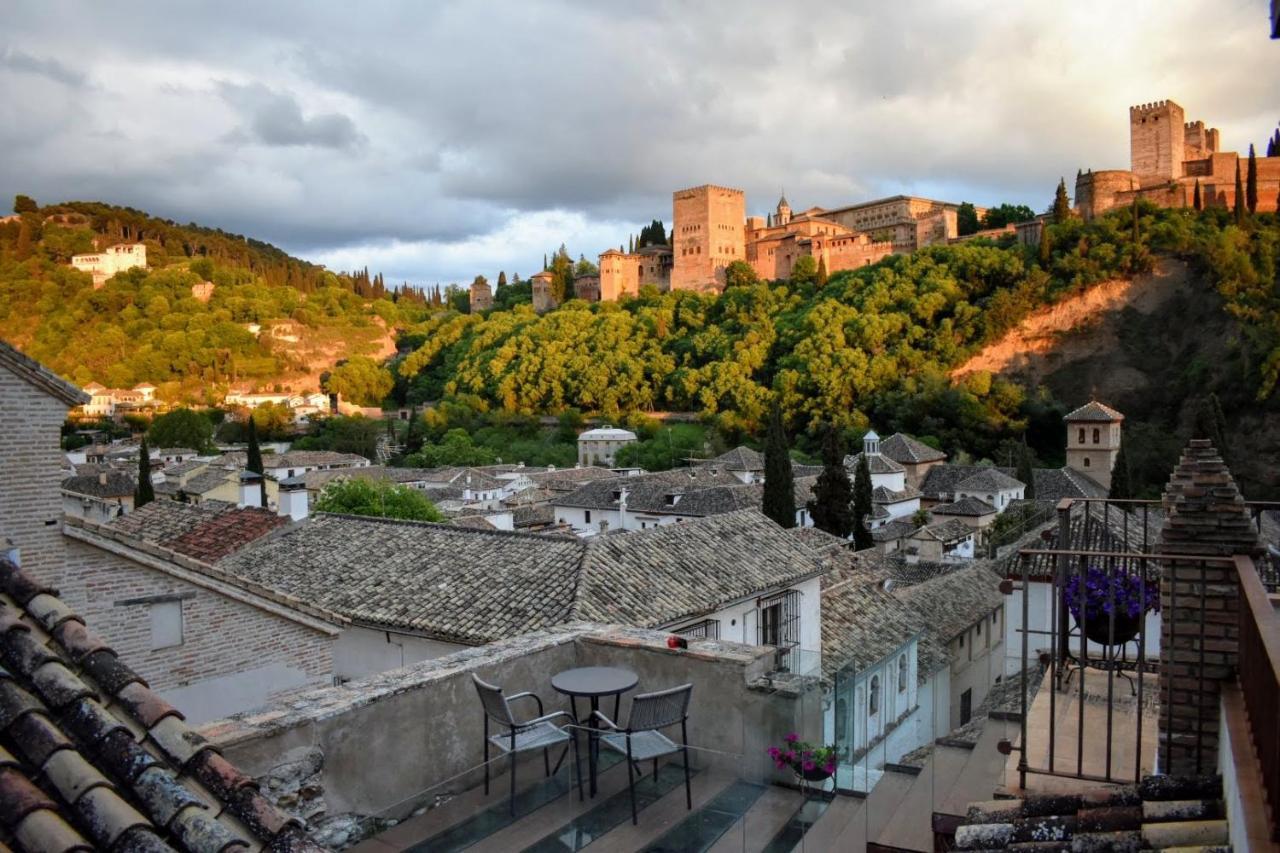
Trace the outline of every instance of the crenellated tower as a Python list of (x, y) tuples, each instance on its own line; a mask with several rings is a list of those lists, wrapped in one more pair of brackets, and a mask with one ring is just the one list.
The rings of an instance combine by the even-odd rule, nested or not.
[(1158, 184), (1181, 177), (1185, 151), (1186, 133), (1183, 108), (1171, 100), (1160, 101), (1130, 107), (1131, 169), (1143, 186)]

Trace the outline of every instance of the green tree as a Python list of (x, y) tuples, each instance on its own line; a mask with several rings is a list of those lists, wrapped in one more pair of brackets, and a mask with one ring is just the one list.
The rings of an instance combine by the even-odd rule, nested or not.
[(1050, 231), (1046, 223), (1042, 227), (1040, 241), (1037, 252), (1037, 262), (1042, 270), (1049, 271), (1052, 261), (1052, 241)]
[(1139, 207), (1137, 198), (1135, 197), (1131, 205), (1132, 215), (1132, 241), (1135, 247), (1139, 245), (1141, 240), (1140, 233), (1140, 226)]
[(505, 271), (500, 271), (498, 276), (496, 285), (496, 289), (501, 289), (506, 287), (508, 283)]
[(1203, 209), (1202, 192), (1200, 180), (1197, 178), (1194, 189), (1193, 206), (1196, 211), (1200, 211)]
[(30, 224), (24, 218), (19, 224), (19, 229), (15, 246), (15, 256), (17, 260), (22, 261), (29, 259), (32, 255), (34, 250), (34, 241)]
[(998, 206), (988, 209), (982, 222), (982, 226), (987, 229), (998, 229), (1014, 223), (1028, 221), (1036, 217), (1034, 211), (1026, 205), (1018, 205), (1003, 203)]
[(39, 211), (39, 206), (35, 200), (29, 196), (23, 194), (19, 194), (15, 196), (13, 208), (13, 213), (18, 214), (35, 213)]
[(874, 542), (868, 525), (873, 509), (872, 497), (873, 493), (867, 456), (864, 452), (859, 458), (855, 473), (853, 492), (854, 541), (856, 550), (863, 550), (874, 546)]
[(829, 279), (828, 271), (825, 261), (825, 257), (819, 258), (819, 260), (814, 282), (818, 287), (822, 287), (826, 285)]
[(357, 405), (372, 406), (380, 405), (391, 392), (394, 385), (394, 379), (389, 371), (367, 356), (354, 356), (337, 365), (326, 377), (321, 377), (325, 392), (332, 394), (336, 393), (342, 398)]
[(1130, 499), (1134, 497), (1129, 460), (1126, 451), (1126, 442), (1122, 442), (1116, 457), (1111, 475), (1111, 482), (1108, 497), (1114, 499)]
[(372, 479), (355, 474), (349, 477), (337, 478), (326, 485), (317, 498), (314, 507), (316, 511), (432, 522), (442, 522), (444, 518), (435, 505), (418, 491), (409, 486), (402, 485), (383, 479)]
[(154, 487), (151, 478), (151, 471), (149, 451), (145, 436), (141, 442), (139, 454), (139, 463), (136, 487), (134, 497), (134, 506), (135, 510), (151, 502), (155, 499)]
[[(266, 474), (258, 439), (255, 419), (251, 415), (247, 420), (247, 437), (248, 445), (246, 457), (246, 470), (261, 475)], [(265, 479), (260, 479), (260, 503), (262, 507), (267, 507), (267, 499)]]
[(980, 230), (980, 223), (975, 206), (971, 203), (966, 201), (961, 203), (957, 210), (957, 233), (962, 236), (972, 234)]
[(1057, 225), (1066, 222), (1070, 217), (1070, 204), (1069, 199), (1065, 185), (1065, 178), (1059, 180), (1052, 209), (1053, 220)]
[(748, 262), (741, 260), (734, 260), (725, 269), (726, 289), (754, 286), (760, 282), (754, 268)]
[(815, 283), (818, 272), (818, 263), (811, 255), (802, 255), (793, 264), (790, 277), (791, 285), (798, 286)]
[(1247, 166), (1246, 187), (1246, 204), (1250, 214), (1256, 213), (1258, 201), (1258, 182), (1257, 161), (1254, 146), (1250, 143)]
[(153, 446), (164, 448), (191, 448), (202, 454), (212, 450), (213, 424), (203, 413), (187, 408), (177, 408), (155, 418), (148, 431), (148, 436)]
[(780, 406), (775, 402), (770, 413), (764, 450), (765, 480), (763, 495), (763, 513), (781, 526), (789, 529), (795, 526), (796, 509), (795, 504), (793, 471)]
[(813, 496), (807, 505), (815, 527), (840, 538), (848, 538), (855, 528), (852, 504), (853, 488), (844, 464), (844, 452), (839, 431), (834, 425), (827, 425), (824, 435), (822, 449), (822, 470), (813, 489)]
[(1245, 209), (1245, 195), (1239, 163), (1237, 159), (1235, 175), (1235, 193), (1233, 211), (1236, 225), (1243, 225)]
[(1015, 477), (1025, 485), (1024, 498), (1029, 500), (1035, 498), (1033, 461), (1031, 449), (1024, 441), (1019, 454)]
[(447, 466), (468, 466), (487, 465), (496, 463), (497, 454), (490, 448), (476, 445), (470, 434), (465, 429), (455, 428), (448, 431), (439, 444), (424, 444), (418, 452), (406, 457), (406, 464), (410, 467), (422, 467), (431, 468)]

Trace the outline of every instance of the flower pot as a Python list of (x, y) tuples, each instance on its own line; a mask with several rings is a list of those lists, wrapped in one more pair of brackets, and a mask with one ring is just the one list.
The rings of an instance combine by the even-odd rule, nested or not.
[[(1088, 640), (1103, 646), (1120, 645), (1131, 641), (1138, 635), (1145, 612), (1135, 616), (1124, 614), (1115, 614), (1113, 624), (1110, 615), (1102, 614), (1084, 620), (1083, 631)], [(1080, 619), (1076, 616), (1076, 622), (1080, 625)]]
[(820, 782), (828, 780), (833, 774), (819, 767), (812, 770), (807, 770), (799, 769), (793, 766), (793, 771), (798, 776), (809, 782)]

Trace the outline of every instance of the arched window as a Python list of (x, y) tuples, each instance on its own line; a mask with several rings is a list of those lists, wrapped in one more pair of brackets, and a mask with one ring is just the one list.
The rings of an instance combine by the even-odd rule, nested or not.
[(869, 702), (868, 711), (869, 716), (877, 714), (879, 709), (880, 699), (880, 680), (878, 675), (872, 677), (870, 684)]
[(908, 665), (906, 655), (901, 655), (898, 662), (898, 688), (899, 692), (905, 692), (907, 685)]
[(1078, 428), (1078, 443), (1082, 444), (1085, 443), (1085, 428)]
[(1094, 428), (1092, 438), (1093, 436), (1093, 444), (1100, 444), (1100, 428)]
[(1090, 467), (1090, 458), (1086, 456), (1083, 460), (1083, 467), (1087, 467), (1086, 468)]

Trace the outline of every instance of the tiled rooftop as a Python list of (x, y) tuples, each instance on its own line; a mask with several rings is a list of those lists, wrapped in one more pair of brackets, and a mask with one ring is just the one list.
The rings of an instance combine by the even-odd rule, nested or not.
[(1001, 577), (985, 562), (950, 572), (927, 582), (895, 590), (893, 594), (924, 614), (931, 629), (945, 641), (949, 641), (969, 627), (974, 620), (974, 614), (992, 611), (1006, 602), (999, 588)]
[(287, 523), (289, 519), (260, 508), (239, 508), (229, 503), (209, 502), (196, 505), (170, 501), (155, 501), (113, 521), (108, 527), (112, 531), (177, 552), (204, 562), (213, 563)]
[(475, 530), (432, 524), (325, 514), (247, 547), (220, 562), (218, 568), (333, 611), (365, 625), (412, 629), (442, 640), (467, 644), (483, 643), (581, 619), (652, 627), (706, 612), (725, 602), (818, 574), (823, 568), (814, 554), (753, 508), (654, 529), (583, 540), (555, 536)]
[(897, 433), (880, 441), (879, 446), (880, 453), (902, 464), (915, 464), (945, 460), (948, 456), (943, 452), (931, 447), (903, 433)]
[(1097, 401), (1092, 401), (1078, 408), (1065, 416), (1064, 420), (1068, 422), (1102, 422), (1123, 421), (1124, 417), (1121, 413)]
[(933, 515), (970, 517), (979, 517), (996, 513), (996, 509), (984, 501), (973, 496), (969, 496), (957, 501), (932, 507), (930, 511)]
[[(867, 457), (869, 473), (873, 475), (879, 474), (900, 473), (905, 471), (904, 467), (890, 457), (883, 454), (873, 454)], [(864, 453), (860, 453), (845, 456), (844, 465), (852, 477)]]
[(181, 714), (157, 695), (51, 591), (6, 560), (0, 560), (0, 791), (0, 841), (30, 851), (104, 850), (121, 851), (179, 850), (206, 853), (229, 851), (317, 851), (297, 821), (284, 816), (262, 796), (255, 782), (222, 757), (205, 739), (185, 724)]
[(106, 471), (99, 474), (79, 475), (68, 478), (62, 481), (61, 487), (64, 492), (103, 498), (132, 497), (136, 489), (136, 480), (132, 475), (121, 471)]

